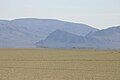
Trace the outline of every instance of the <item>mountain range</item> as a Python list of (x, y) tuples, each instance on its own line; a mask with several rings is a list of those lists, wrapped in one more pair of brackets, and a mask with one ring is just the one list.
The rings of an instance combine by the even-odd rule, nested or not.
[(41, 47), (54, 48), (101, 48), (120, 49), (120, 26), (110, 28), (101, 30), (97, 29), (85, 24), (75, 23), (58, 20), (52, 19), (41, 19), (29, 18), (25, 18), (23, 19), (7, 20), (0, 20), (0, 48), (37, 48)]
[(80, 36), (67, 32), (59, 30), (57, 30), (53, 32), (44, 40), (40, 41), (36, 43), (37, 47), (41, 47), (54, 48), (88, 48), (103, 49), (120, 49), (120, 26), (116, 27), (114, 27), (102, 30), (97, 31), (92, 33), (87, 34), (89, 35), (84, 36)]

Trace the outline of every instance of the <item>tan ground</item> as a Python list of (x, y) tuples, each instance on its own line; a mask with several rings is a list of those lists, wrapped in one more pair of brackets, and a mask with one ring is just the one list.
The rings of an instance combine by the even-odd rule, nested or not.
[(120, 80), (120, 51), (111, 51), (85, 50), (73, 50), (55, 49), (0, 49), (0, 80)]

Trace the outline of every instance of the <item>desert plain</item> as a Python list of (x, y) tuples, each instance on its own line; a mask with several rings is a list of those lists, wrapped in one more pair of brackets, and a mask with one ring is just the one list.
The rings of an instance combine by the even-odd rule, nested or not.
[(120, 50), (104, 50), (86, 49), (0, 49), (0, 80), (120, 80)]

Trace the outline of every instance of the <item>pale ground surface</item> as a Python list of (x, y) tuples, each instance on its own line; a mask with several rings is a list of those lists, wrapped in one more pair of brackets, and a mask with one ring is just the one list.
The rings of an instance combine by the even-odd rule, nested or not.
[(0, 49), (0, 80), (120, 80), (120, 51), (109, 51), (91, 50), (73, 50), (55, 49)]

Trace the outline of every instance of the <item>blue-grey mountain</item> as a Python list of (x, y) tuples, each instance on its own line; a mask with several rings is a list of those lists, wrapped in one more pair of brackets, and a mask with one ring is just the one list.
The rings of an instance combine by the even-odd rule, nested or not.
[(113, 27), (106, 29), (100, 30), (98, 31), (87, 35), (88, 38), (94, 38), (102, 42), (104, 44), (100, 44), (100, 48), (109, 48), (116, 49), (120, 49), (120, 26), (115, 26), (117, 27)]
[(97, 31), (93, 33), (89, 33), (88, 35), (84, 36), (78, 36), (78, 35), (66, 32), (65, 31), (57, 30), (50, 34), (46, 39), (36, 43), (37, 47), (41, 47), (56, 48), (89, 48), (104, 49), (120, 49), (120, 26), (116, 27), (112, 27), (107, 29)]
[(78, 35), (79, 36), (84, 36), (90, 32), (94, 32), (99, 30), (94, 28), (93, 28), (90, 26), (84, 24), (74, 23), (64, 21), (49, 19), (37, 19), (31, 18), (28, 18), (24, 19), (17, 19), (9, 21), (5, 20), (0, 20), (0, 47), (3, 48), (28, 48), (37, 47), (34, 44), (39, 41), (42, 40), (43, 40), (51, 33), (58, 29), (62, 30), (63, 31)]

